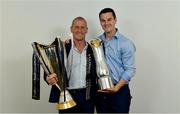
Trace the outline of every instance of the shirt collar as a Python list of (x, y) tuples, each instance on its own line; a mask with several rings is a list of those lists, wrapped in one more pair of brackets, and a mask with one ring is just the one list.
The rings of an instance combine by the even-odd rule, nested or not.
[[(113, 38), (117, 39), (120, 38), (120, 33), (116, 27), (116, 32), (113, 37)], [(104, 42), (105, 41), (106, 41), (105, 33), (104, 33), (100, 36)]]
[[(86, 44), (83, 50), (83, 51), (86, 50), (87, 50), (88, 45), (87, 41), (85, 44)], [(74, 50), (78, 50), (74, 44), (73, 47)]]

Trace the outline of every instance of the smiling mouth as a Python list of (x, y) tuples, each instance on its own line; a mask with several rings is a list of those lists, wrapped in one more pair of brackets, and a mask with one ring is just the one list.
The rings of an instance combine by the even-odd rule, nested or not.
[(111, 27), (111, 25), (106, 25), (103, 27), (107, 28)]

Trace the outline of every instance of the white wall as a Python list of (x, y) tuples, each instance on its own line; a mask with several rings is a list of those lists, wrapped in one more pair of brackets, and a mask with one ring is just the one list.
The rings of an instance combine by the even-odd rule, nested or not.
[(87, 36), (88, 40), (99, 35), (102, 31), (100, 25), (99, 26), (98, 14), (101, 9), (105, 7), (112, 7), (116, 12), (118, 21), (117, 26), (122, 33), (134, 41), (137, 49), (136, 58), (137, 72), (131, 83), (132, 96), (133, 96), (131, 108), (131, 113), (137, 113), (141, 112), (146, 113), (180, 113), (180, 78), (178, 77), (180, 73), (180, 60), (178, 56), (180, 57), (180, 40), (178, 39), (180, 36), (180, 26), (178, 18), (180, 17), (180, 1), (146, 0), (112, 0), (108, 1), (84, 0), (78, 0), (75, 2), (72, 0), (62, 0), (30, 1), (29, 0), (23, 1), (4, 1), (6, 0), (0, 2), (2, 13), (0, 20), (1, 29), (0, 30), (0, 61), (0, 112), (17, 112), (15, 113), (24, 112), (57, 112), (54, 104), (48, 104), (49, 88), (42, 79), (41, 84), (41, 101), (36, 101), (31, 99), (31, 74), (32, 70), (31, 65), (31, 57), (32, 51), (31, 42), (48, 43), (52, 42), (56, 36), (61, 36), (62, 38), (66, 38), (70, 32), (69, 29), (72, 19), (77, 16), (82, 16), (87, 19), (89, 27), (89, 32)]
[[(1, 57), (2, 53), (1, 54), (2, 47), (2, 39), (1, 41), (2, 37), (2, 25), (1, 27), (2, 23), (1, 22), (2, 22), (1, 18), (2, 20), (1, 16), (2, 18), (1, 13), (2, 15), (2, 9), (0, 8), (0, 92), (2, 92), (2, 84), (1, 86), (2, 80), (1, 78), (2, 74), (2, 66), (1, 68), (2, 64), (1, 59), (2, 61), (2, 55)], [(1, 94), (0, 95), (0, 112), (2, 109), (2, 101), (1, 103), (2, 99)], [(1, 3), (0, 6), (1, 7)]]
[[(179, 58), (178, 61), (178, 72), (179, 70), (178, 74), (180, 75), (180, 45), (178, 45), (178, 57)], [(180, 22), (178, 22), (178, 44), (180, 43), (180, 31), (179, 33), (180, 29)], [(180, 20), (180, 7), (178, 7), (178, 20)], [(180, 97), (179, 97), (178, 102), (179, 100), (178, 104), (179, 102), (178, 106), (179, 111), (180, 113)], [(179, 94), (177, 95), (180, 96), (180, 87), (180, 83), (177, 84), (179, 84), (178, 88), (179, 86), (178, 90)], [(177, 80), (180, 80), (180, 76), (179, 79)]]

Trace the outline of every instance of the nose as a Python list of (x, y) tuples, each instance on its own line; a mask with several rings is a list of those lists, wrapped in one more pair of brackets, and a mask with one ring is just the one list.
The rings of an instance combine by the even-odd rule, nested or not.
[(78, 34), (79, 33), (82, 33), (83, 30), (81, 29), (77, 29)]
[(104, 21), (104, 25), (107, 25), (109, 22), (108, 21)]

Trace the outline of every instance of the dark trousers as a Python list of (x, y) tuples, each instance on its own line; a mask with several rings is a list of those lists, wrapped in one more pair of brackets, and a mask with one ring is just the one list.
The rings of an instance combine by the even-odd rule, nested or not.
[(131, 100), (131, 96), (130, 92), (129, 87), (130, 86), (126, 85), (124, 86), (117, 92), (112, 94), (102, 93), (98, 92), (97, 94), (97, 98), (96, 107), (97, 113), (129, 113), (130, 106)]
[(66, 113), (94, 113), (94, 101), (92, 99), (86, 100), (86, 89), (75, 89), (73, 90), (69, 90), (69, 91), (77, 105), (74, 107), (69, 109), (63, 110), (59, 110), (59, 114)]

